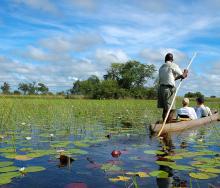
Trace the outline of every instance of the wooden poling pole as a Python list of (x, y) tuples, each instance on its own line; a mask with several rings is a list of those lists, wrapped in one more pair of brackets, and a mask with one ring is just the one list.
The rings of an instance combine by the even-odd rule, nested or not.
[[(182, 80), (181, 80), (178, 87), (177, 88), (175, 93), (171, 104), (169, 109), (168, 110), (168, 111), (163, 122), (163, 123), (162, 127), (157, 136), (159, 137), (161, 134), (164, 128), (169, 115), (173, 105), (175, 101), (175, 99), (180, 88), (182, 83)], [(197, 54), (198, 53), (194, 53), (194, 54), (189, 63), (187, 67), (187, 71), (189, 69), (193, 61)]]

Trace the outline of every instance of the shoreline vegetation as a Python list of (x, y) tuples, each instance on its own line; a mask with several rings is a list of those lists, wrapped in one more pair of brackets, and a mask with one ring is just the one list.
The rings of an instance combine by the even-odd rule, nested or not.
[[(156, 73), (156, 69), (154, 65), (143, 64), (137, 61), (133, 60), (125, 63), (112, 63), (105, 73), (101, 78), (95, 75), (91, 75), (88, 79), (82, 80), (76, 80), (73, 84), (72, 88), (65, 91), (61, 91), (56, 93), (52, 93), (47, 85), (43, 83), (39, 82), (22, 82), (18, 84), (18, 88), (12, 92), (11, 89), (10, 83), (6, 82), (3, 83), (0, 88), (2, 91), (1, 95), (7, 98), (19, 98), (20, 96), (24, 96), (24, 98), (55, 98), (78, 99), (157, 99), (158, 78), (154, 76), (158, 73)], [(185, 97), (194, 98), (204, 96), (201, 92), (189, 92), (185, 94)], [(210, 96), (210, 98), (216, 98), (216, 96)]]

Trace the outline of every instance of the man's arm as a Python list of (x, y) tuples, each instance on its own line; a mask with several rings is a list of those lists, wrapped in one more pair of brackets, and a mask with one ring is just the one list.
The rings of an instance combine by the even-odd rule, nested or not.
[(175, 78), (175, 80), (181, 79), (185, 79), (186, 78), (188, 74), (188, 70), (186, 69), (185, 68), (183, 74), (180, 75)]

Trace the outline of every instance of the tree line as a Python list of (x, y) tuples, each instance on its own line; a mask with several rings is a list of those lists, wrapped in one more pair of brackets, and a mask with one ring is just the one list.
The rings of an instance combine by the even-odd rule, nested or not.
[(49, 89), (45, 84), (41, 83), (31, 82), (33, 83), (19, 83), (18, 88), (19, 89), (12, 91), (14, 92), (9, 91), (11, 90), (11, 87), (9, 83), (5, 82), (4, 82), (2, 86), (0, 87), (2, 91), (2, 94), (7, 95), (12, 94), (17, 95), (21, 95), (21, 94), (25, 95), (29, 95), (46, 94), (50, 94)]
[(85, 96), (89, 98), (98, 99), (107, 99), (130, 98), (138, 98), (145, 99), (143, 98), (152, 99), (156, 98), (157, 94), (156, 88), (155, 86), (151, 87), (145, 87), (149, 80), (154, 79), (154, 74), (156, 70), (154, 65), (150, 65), (142, 64), (137, 61), (129, 61), (125, 63), (112, 63), (108, 69), (105, 75), (103, 75), (103, 79), (99, 79), (98, 77), (94, 75), (90, 76), (87, 80), (77, 81), (73, 84), (73, 88), (69, 91), (73, 95), (81, 95)]
[[(155, 66), (151, 64), (152, 65), (143, 64), (137, 61), (129, 61), (125, 63), (112, 63), (106, 72), (101, 79), (95, 75), (91, 75), (88, 79), (84, 80), (78, 80), (73, 83), (73, 87), (66, 91), (58, 92), (57, 95), (64, 95), (68, 98), (74, 98), (77, 96), (82, 96), (83, 98), (100, 99), (116, 99), (125, 98), (148, 99), (157, 99), (157, 94), (158, 80), (154, 77), (156, 70)], [(10, 94), (21, 95), (53, 95), (53, 93), (49, 91), (49, 88), (43, 83), (38, 83), (34, 82), (28, 83), (19, 83), (18, 89), (11, 92), (9, 83), (5, 82), (1, 87), (2, 93), (6, 95)], [(203, 96), (205, 96), (199, 92), (193, 93), (189, 92), (185, 94), (185, 97), (193, 98)], [(149, 81), (151, 81), (151, 86), (149, 86)]]

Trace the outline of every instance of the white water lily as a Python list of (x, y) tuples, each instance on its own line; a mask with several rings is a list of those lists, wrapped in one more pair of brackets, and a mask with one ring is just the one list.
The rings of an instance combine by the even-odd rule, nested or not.
[(22, 122), (21, 125), (26, 125), (26, 123), (24, 122)]
[(61, 153), (65, 151), (64, 149), (59, 149), (61, 150), (57, 150), (57, 153)]
[(25, 137), (26, 140), (31, 140), (33, 138), (29, 137)]
[(2, 135), (0, 135), (0, 139), (4, 139), (4, 136)]
[(19, 169), (20, 172), (24, 172), (25, 168), (26, 167), (23, 167)]
[(54, 134), (50, 134), (50, 137), (54, 137)]
[(202, 142), (203, 142), (203, 141), (202, 137), (201, 139), (199, 139), (196, 141)]

